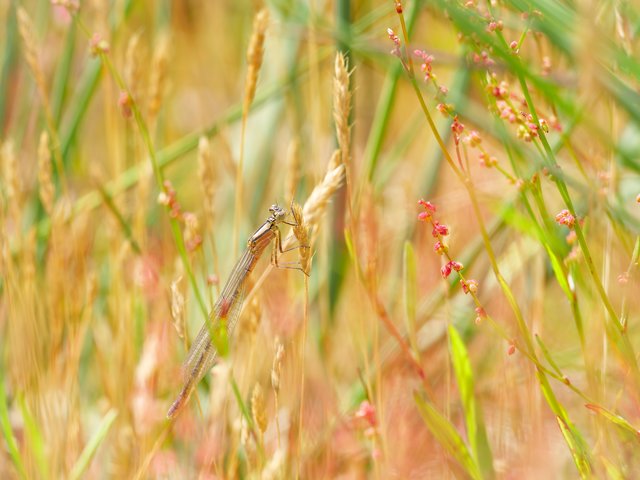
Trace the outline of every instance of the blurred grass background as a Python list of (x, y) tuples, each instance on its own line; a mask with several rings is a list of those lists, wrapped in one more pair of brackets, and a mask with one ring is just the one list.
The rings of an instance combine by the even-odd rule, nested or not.
[[(639, 405), (637, 276), (640, 184), (639, 5), (623, 1), (406, 2), (401, 16), (394, 1), (152, 2), (148, 1), (83, 1), (77, 13), (43, 0), (0, 3), (0, 139), (2, 143), (0, 325), (0, 478), (634, 478), (640, 471), (638, 451)], [(267, 217), (269, 204), (305, 201), (324, 177), (334, 150), (341, 147), (347, 178), (313, 228), (311, 277), (289, 269), (269, 269), (267, 258), (260, 263), (227, 359), (214, 368), (175, 422), (164, 417), (181, 386), (180, 368), (188, 344), (204, 321), (196, 291), (210, 309), (247, 238)], [(468, 142), (460, 145), (462, 178), (454, 173), (426, 120), (417, 95), (422, 95), (450, 154), (456, 156), (450, 118), (439, 115), (433, 82), (412, 81), (386, 32), (389, 27), (400, 37), (402, 61), (416, 48), (433, 55), (433, 70), (467, 133), (475, 129), (501, 169), (482, 168)], [(480, 285), (475, 300), (462, 292), (457, 278), (442, 279), (430, 227), (416, 220), (420, 197), (437, 204), (436, 218), (450, 227), (449, 252)], [(248, 49), (255, 15), (263, 6), (270, 12), (263, 61), (244, 136), (242, 124)], [(339, 51), (347, 56), (352, 96), (348, 145), (337, 145), (333, 63)], [(502, 82), (521, 103), (516, 126), (500, 118), (493, 90)], [(151, 167), (156, 161), (187, 217), (176, 223), (157, 199), (164, 188)], [(552, 126), (527, 143), (517, 128), (532, 110)], [(565, 207), (577, 216), (581, 239), (573, 241), (553, 217)], [(241, 209), (236, 201), (239, 154), (243, 151)], [(479, 304), (491, 319), (474, 322)], [(285, 352), (274, 364), (278, 344)]]

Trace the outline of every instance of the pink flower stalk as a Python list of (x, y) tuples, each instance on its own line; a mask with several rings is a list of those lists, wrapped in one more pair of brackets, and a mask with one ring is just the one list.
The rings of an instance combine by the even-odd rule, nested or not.
[(399, 38), (391, 28), (387, 28), (387, 33), (390, 40), (394, 43), (394, 48), (389, 52), (393, 55), (399, 57), (401, 56), (400, 52), (400, 48), (401, 44)]

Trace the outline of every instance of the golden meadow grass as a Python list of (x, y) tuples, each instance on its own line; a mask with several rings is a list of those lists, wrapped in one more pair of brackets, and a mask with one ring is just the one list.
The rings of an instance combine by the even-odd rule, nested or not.
[[(0, 4), (0, 396), (0, 478), (634, 478), (640, 475), (640, 389), (637, 270), (640, 247), (640, 120), (637, 6), (630, 2), (532, 0), (528, 2), (279, 2), (87, 2), (30, 0)], [(215, 304), (240, 252), (274, 203), (292, 211), (281, 228), (283, 250), (276, 269), (266, 253), (249, 277), (237, 329), (217, 347), (229, 346), (172, 421), (165, 416), (183, 383), (182, 366), (191, 343)]]

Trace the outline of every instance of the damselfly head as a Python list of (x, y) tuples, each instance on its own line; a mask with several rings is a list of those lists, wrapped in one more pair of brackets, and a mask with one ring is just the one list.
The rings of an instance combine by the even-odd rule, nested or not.
[(273, 204), (269, 209), (275, 222), (283, 222), (287, 214), (286, 210), (276, 204)]

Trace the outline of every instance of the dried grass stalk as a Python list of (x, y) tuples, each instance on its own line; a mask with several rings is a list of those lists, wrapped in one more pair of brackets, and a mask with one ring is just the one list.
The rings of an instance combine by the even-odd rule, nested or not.
[(19, 199), (21, 191), (21, 182), (18, 174), (17, 161), (12, 140), (6, 140), (2, 147), (3, 179), (5, 185), (7, 202), (9, 206), (19, 207)]
[(204, 196), (204, 200), (205, 224), (209, 226), (213, 225), (214, 219), (214, 202), (215, 194), (216, 174), (214, 166), (212, 162), (211, 148), (210, 143), (207, 137), (203, 136), (199, 139), (198, 150), (198, 174), (203, 192)]
[(296, 189), (300, 175), (300, 160), (299, 155), (300, 145), (297, 138), (291, 141), (287, 150), (285, 184), (285, 190), (286, 198), (291, 202), (294, 198)]
[(23, 42), (25, 59), (34, 76), (39, 93), (46, 107), (47, 91), (44, 73), (41, 68), (37, 58), (36, 39), (34, 27), (29, 16), (22, 6), (17, 8), (18, 29)]
[(143, 55), (141, 49), (141, 33), (136, 33), (131, 36), (127, 44), (127, 48), (125, 57), (124, 74), (125, 80), (129, 90), (135, 102), (140, 102), (140, 90), (142, 87), (142, 82), (144, 63), (142, 60)]
[(271, 384), (273, 389), (276, 394), (279, 392), (281, 375), (282, 363), (284, 356), (284, 347), (278, 338), (276, 338), (275, 345), (275, 350), (276, 350), (273, 361), (271, 373)]
[(177, 277), (171, 284), (171, 315), (174, 327), (180, 339), (184, 338), (185, 326), (185, 300), (184, 296), (180, 290), (179, 284), (182, 277)]
[(55, 188), (52, 179), (52, 168), (51, 157), (49, 147), (49, 137), (46, 131), (42, 131), (40, 138), (38, 152), (38, 172), (39, 194), (42, 203), (45, 210), (50, 217), (52, 213), (54, 205)]
[(162, 36), (154, 53), (150, 75), (149, 96), (149, 102), (148, 109), (150, 118), (155, 120), (161, 106), (163, 94), (166, 82), (166, 74), (169, 55), (169, 41), (168, 36)]

